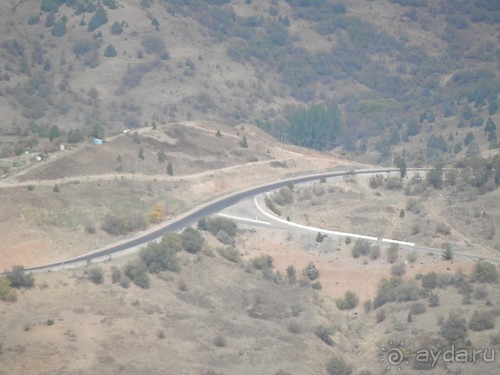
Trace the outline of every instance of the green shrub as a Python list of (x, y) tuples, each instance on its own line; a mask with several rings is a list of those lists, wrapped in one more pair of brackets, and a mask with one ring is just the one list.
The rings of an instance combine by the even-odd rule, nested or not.
[(386, 316), (385, 310), (383, 309), (381, 309), (377, 311), (376, 316), (376, 323), (380, 323), (385, 320)]
[(406, 271), (406, 267), (404, 263), (397, 263), (399, 264), (394, 264), (391, 268), (391, 275), (394, 276), (402, 276)]
[(425, 313), (426, 309), (425, 304), (421, 302), (415, 302), (410, 305), (410, 312), (414, 315), (422, 314)]
[(205, 230), (209, 231), (212, 234), (216, 236), (220, 231), (224, 231), (227, 235), (233, 238), (237, 235), (238, 227), (235, 221), (231, 219), (222, 217), (212, 218), (206, 219), (206, 226)]
[(161, 242), (162, 246), (163, 246), (169, 251), (175, 253), (180, 251), (183, 250), (182, 237), (180, 234), (173, 232), (172, 233), (168, 233), (163, 236)]
[(107, 57), (115, 57), (117, 56), (117, 52), (115, 48), (112, 44), (109, 44), (106, 48), (104, 52), (104, 56)]
[(241, 257), (239, 252), (236, 248), (232, 247), (222, 247), (218, 249), (219, 254), (226, 259), (230, 261), (235, 263), (239, 263), (241, 261)]
[(225, 347), (226, 345), (226, 341), (225, 337), (221, 335), (217, 335), (213, 340), (214, 345), (218, 347)]
[(117, 35), (122, 33), (123, 32), (123, 28), (121, 24), (117, 21), (116, 21), (112, 24), (111, 29), (111, 34), (113, 35)]
[(369, 254), (371, 247), (371, 245), (367, 240), (357, 239), (352, 250), (352, 256), (355, 258)]
[(465, 320), (461, 318), (458, 314), (454, 313), (450, 313), (447, 320), (442, 323), (439, 333), (450, 345), (463, 343), (467, 335), (467, 326)]
[(126, 234), (133, 231), (146, 229), (147, 225), (146, 217), (142, 214), (137, 212), (132, 212), (125, 215), (120, 216), (116, 215), (106, 215), (102, 224), (101, 227), (104, 231), (112, 235), (119, 235)]
[(248, 148), (248, 146), (247, 137), (244, 135), (239, 144), (240, 146), (240, 147), (244, 148)]
[(386, 258), (388, 262), (392, 264), (393, 263), (397, 260), (398, 257), (399, 247), (397, 244), (394, 243), (390, 245), (386, 252)]
[(380, 258), (380, 256), (381, 252), (379, 247), (377, 246), (373, 246), (370, 248), (369, 255), (372, 260), (376, 260), (376, 259)]
[(149, 288), (150, 283), (150, 279), (147, 271), (147, 267), (144, 263), (139, 260), (135, 260), (127, 263), (124, 269), (124, 274), (138, 286), (142, 288)]
[(145, 51), (150, 54), (154, 54), (160, 56), (165, 50), (165, 44), (164, 40), (160, 36), (154, 35), (148, 35), (142, 39), (142, 47), (143, 45)]
[(88, 31), (91, 32), (108, 22), (107, 11), (102, 7), (97, 8), (97, 9), (89, 22), (88, 27)]
[(288, 188), (282, 188), (277, 192), (273, 194), (273, 198), (274, 202), (281, 206), (284, 206), (293, 203), (293, 191)]
[(488, 295), (488, 292), (485, 287), (479, 286), (474, 291), (473, 297), (478, 300), (482, 300), (486, 299)]
[(192, 253), (197, 253), (202, 249), (204, 244), (204, 240), (201, 234), (198, 230), (189, 227), (185, 228), (181, 234), (182, 244), (185, 251)]
[(178, 272), (180, 269), (180, 265), (174, 251), (168, 250), (163, 242), (158, 243), (156, 242), (152, 242), (145, 247), (140, 250), (139, 256), (141, 260), (145, 265), (149, 272), (156, 273), (167, 270)]
[(17, 301), (17, 294), (15, 290), (11, 286), (10, 280), (8, 278), (4, 277), (0, 277), (0, 300), (9, 302), (13, 302)]
[(336, 306), (341, 310), (343, 310), (352, 309), (356, 307), (359, 301), (359, 299), (355, 293), (351, 291), (347, 291), (342, 299), (337, 299), (336, 302)]
[(286, 268), (288, 269), (286, 270), (287, 274), (287, 278), (289, 283), (291, 284), (295, 284), (297, 281), (297, 273), (296, 268), (292, 265)]
[(173, 166), (170, 161), (169, 163), (168, 161), (166, 169), (167, 173), (169, 176), (173, 176), (174, 171), (173, 170)]
[(392, 278), (382, 280), (379, 284), (376, 296), (373, 302), (375, 308), (377, 308), (388, 302), (401, 302), (418, 300), (422, 292), (422, 291), (414, 280), (404, 280), (399, 277), (390, 277)]
[(472, 280), (481, 283), (496, 283), (498, 275), (496, 267), (492, 264), (484, 261), (477, 261), (474, 267), (472, 274)]
[(122, 281), (123, 274), (122, 276), (122, 271), (116, 267), (112, 267), (112, 284), (119, 283)]
[(310, 280), (314, 280), (318, 278), (319, 276), (319, 270), (318, 270), (313, 262), (309, 262), (307, 266), (304, 268), (302, 272), (304, 276), (305, 276)]
[(321, 290), (322, 288), (321, 282), (317, 281), (313, 283), (312, 282), (311, 286), (313, 290)]
[(275, 205), (273, 201), (270, 197), (266, 195), (265, 199), (265, 203), (268, 208), (277, 215), (280, 216), (281, 216), (281, 212)]
[(96, 284), (100, 284), (103, 283), (104, 279), (104, 274), (102, 268), (97, 266), (95, 266), (87, 270), (87, 278)]
[(301, 333), (302, 329), (301, 325), (298, 322), (294, 320), (292, 321), (290, 321), (287, 326), (289, 332), (292, 333), (297, 334)]
[(423, 276), (421, 280), (421, 284), (423, 288), (429, 289), (433, 289), (437, 287), (437, 276), (435, 272), (431, 272), (424, 275)]
[(469, 322), (469, 328), (475, 331), (481, 331), (494, 328), (495, 326), (495, 316), (489, 311), (474, 311), (474, 312)]
[(34, 279), (33, 275), (24, 271), (24, 267), (20, 265), (12, 266), (12, 270), (6, 274), (6, 277), (9, 281), (11, 287), (16, 288), (30, 288), (34, 286)]
[(430, 308), (431, 307), (435, 307), (439, 306), (439, 296), (435, 294), (430, 294), (428, 298)]
[(259, 270), (273, 269), (273, 258), (269, 255), (263, 255), (261, 256), (255, 257), (250, 260), (251, 263), (253, 267)]

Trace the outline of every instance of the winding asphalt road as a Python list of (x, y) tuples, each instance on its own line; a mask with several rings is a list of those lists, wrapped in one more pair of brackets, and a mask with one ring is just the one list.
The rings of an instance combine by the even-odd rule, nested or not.
[(210, 216), (224, 209), (237, 203), (243, 199), (286, 186), (290, 183), (297, 184), (320, 179), (325, 178), (344, 176), (351, 174), (360, 174), (383, 173), (397, 171), (393, 168), (379, 168), (351, 171), (337, 171), (294, 177), (285, 179), (275, 182), (261, 185), (230, 194), (203, 204), (196, 207), (168, 221), (160, 228), (142, 235), (138, 237), (73, 258), (67, 260), (33, 267), (24, 269), (27, 271), (44, 271), (58, 269), (72, 264), (90, 261), (99, 258), (108, 257), (112, 255), (147, 243), (160, 237), (169, 232), (178, 231), (188, 226), (196, 223), (199, 219)]
[[(24, 269), (27, 271), (45, 271), (61, 269), (67, 266), (86, 262), (101, 258), (109, 257), (114, 254), (127, 251), (131, 249), (147, 243), (160, 237), (169, 232), (178, 231), (188, 226), (196, 224), (199, 219), (210, 216), (219, 212), (226, 208), (234, 205), (240, 201), (267, 192), (286, 186), (291, 183), (298, 184), (320, 179), (345, 176), (353, 174), (362, 174), (385, 173), (395, 172), (399, 170), (392, 168), (379, 168), (375, 169), (366, 169), (350, 171), (337, 171), (294, 177), (285, 179), (275, 182), (257, 186), (224, 196), (198, 206), (166, 222), (164, 226), (141, 235), (138, 237), (73, 258), (67, 260), (33, 267)], [(419, 247), (419, 249), (437, 253), (438, 249), (424, 248)], [(407, 171), (423, 171), (426, 169), (410, 169)], [(500, 262), (498, 259), (486, 259), (493, 262)], [(479, 258), (470, 255), (470, 258)]]

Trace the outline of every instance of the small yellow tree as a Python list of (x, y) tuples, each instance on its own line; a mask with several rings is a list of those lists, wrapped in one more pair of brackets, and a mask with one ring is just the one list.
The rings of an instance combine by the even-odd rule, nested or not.
[(152, 209), (149, 215), (149, 219), (151, 223), (158, 223), (164, 220), (165, 216), (165, 211), (164, 207), (162, 203), (157, 203)]
[(0, 300), (9, 301), (9, 302), (13, 302), (17, 300), (17, 294), (15, 290), (11, 287), (10, 282), (7, 278), (3, 277), (0, 277)]

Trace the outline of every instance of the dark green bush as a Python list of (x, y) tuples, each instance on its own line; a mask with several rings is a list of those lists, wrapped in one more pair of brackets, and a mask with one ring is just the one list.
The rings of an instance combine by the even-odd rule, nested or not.
[(115, 57), (117, 56), (117, 52), (115, 48), (112, 44), (109, 44), (106, 48), (104, 52), (104, 56), (107, 57)]
[(467, 335), (467, 326), (465, 320), (461, 318), (458, 314), (454, 313), (450, 313), (447, 320), (441, 324), (440, 334), (450, 345), (463, 343)]
[(267, 255), (263, 255), (261, 256), (255, 257), (250, 260), (251, 263), (253, 267), (259, 270), (273, 269), (273, 259), (271, 256)]
[(147, 267), (144, 263), (139, 260), (135, 260), (127, 263), (124, 269), (124, 273), (127, 278), (131, 280), (138, 286), (142, 288), (149, 288), (150, 283), (150, 279), (147, 271)]
[(12, 266), (12, 270), (6, 274), (6, 277), (9, 281), (11, 287), (16, 288), (30, 288), (34, 286), (34, 278), (32, 274), (24, 272), (24, 267), (20, 265)]
[(168, 249), (163, 242), (158, 243), (156, 242), (152, 242), (145, 247), (140, 250), (139, 256), (141, 260), (146, 266), (149, 272), (158, 273), (167, 270), (177, 272), (180, 270), (180, 266), (179, 261), (176, 256), (174, 251)]
[(373, 303), (375, 308), (377, 308), (388, 302), (401, 302), (418, 300), (423, 291), (420, 288), (414, 280), (404, 280), (399, 277), (390, 277), (392, 278), (382, 280), (379, 284), (376, 296)]
[(87, 270), (87, 278), (96, 284), (102, 284), (104, 280), (104, 273), (102, 268), (98, 266), (95, 266)]
[(371, 244), (367, 241), (365, 240), (359, 239), (357, 240), (356, 240), (355, 244), (352, 250), (352, 256), (355, 258), (369, 254), (371, 248)]
[(204, 244), (204, 240), (201, 234), (198, 230), (188, 227), (182, 232), (181, 236), (183, 248), (188, 252), (193, 253), (197, 253), (202, 249)]
[(492, 264), (484, 261), (477, 261), (471, 276), (472, 280), (481, 283), (496, 283), (497, 281), (498, 275), (496, 267)]
[(359, 301), (359, 299), (355, 293), (351, 291), (347, 291), (344, 296), (343, 298), (339, 299), (336, 300), (336, 306), (341, 310), (348, 310), (352, 309), (356, 307)]
[(319, 276), (319, 270), (318, 270), (313, 262), (310, 262), (303, 270), (302, 272), (304, 276), (305, 276), (310, 280), (314, 280), (318, 278)]
[(168, 233), (163, 236), (161, 242), (162, 244), (167, 250), (175, 253), (180, 251), (183, 250), (182, 236), (178, 233), (172, 232), (173, 233)]
[(474, 312), (469, 322), (469, 328), (475, 331), (481, 331), (494, 328), (495, 326), (495, 316), (489, 311), (474, 311)]
[(236, 248), (232, 247), (222, 247), (218, 249), (219, 254), (223, 257), (230, 261), (235, 263), (239, 263), (241, 261), (241, 257), (239, 252)]
[(97, 8), (97, 9), (89, 22), (88, 27), (88, 31), (91, 32), (108, 22), (107, 11), (102, 7)]

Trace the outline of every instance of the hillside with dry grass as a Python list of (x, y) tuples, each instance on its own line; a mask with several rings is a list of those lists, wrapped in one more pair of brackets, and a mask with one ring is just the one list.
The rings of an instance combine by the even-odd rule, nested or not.
[[(390, 371), (427, 374), (458, 373), (496, 374), (498, 368), (487, 358), (500, 350), (498, 266), (472, 257), (496, 259), (500, 247), (498, 194), (500, 182), (499, 125), (499, 7), (496, 1), (408, 0), (205, 0), (4, 0), (0, 9), (0, 260), (0, 375), (51, 374), (301, 374), (384, 374)], [(371, 242), (273, 224), (247, 217), (242, 225), (223, 217), (200, 219), (197, 227), (166, 235), (131, 254), (109, 257), (108, 261), (53, 272), (29, 274), (22, 268), (60, 261), (142, 235), (198, 205), (245, 188), (302, 174), (365, 168), (375, 165), (396, 166), (393, 175), (354, 176), (286, 187), (262, 199), (263, 212), (298, 224), (414, 242), (418, 251), (376, 240)], [(443, 351), (451, 347), (467, 351), (486, 350), (468, 363), (417, 359), (418, 350)], [(396, 364), (388, 361), (391, 348), (405, 357)], [(406, 173), (411, 166), (428, 166), (426, 171)]]
[[(498, 7), (494, 2), (480, 1), (459, 5), (452, 1), (328, 1), (195, 1), (191, 0), (127, 1), (71, 1), (45, 0), (41, 2), (8, 0), (2, 6), (2, 41), (0, 51), (0, 105), (3, 111), (1, 157), (29, 151), (50, 151), (58, 148), (60, 143), (80, 142), (88, 136), (107, 137), (126, 129), (183, 120), (214, 120), (230, 124), (254, 121), (280, 139), (294, 143), (304, 142), (304, 136), (294, 130), (294, 111), (323, 103), (337, 103), (343, 118), (340, 130), (325, 141), (321, 148), (336, 148), (348, 155), (365, 160), (389, 161), (392, 153), (407, 149), (409, 160), (453, 159), (497, 149), (496, 131), (498, 100)], [(300, 121), (298, 128), (310, 126), (308, 122)], [(465, 140), (469, 131), (474, 141)]]

